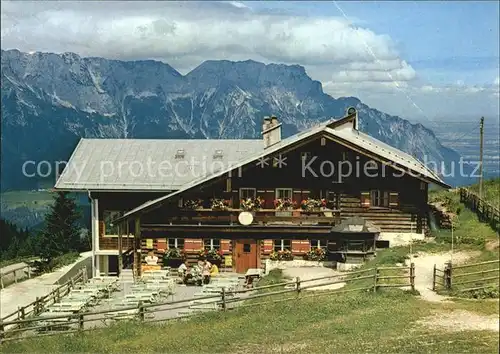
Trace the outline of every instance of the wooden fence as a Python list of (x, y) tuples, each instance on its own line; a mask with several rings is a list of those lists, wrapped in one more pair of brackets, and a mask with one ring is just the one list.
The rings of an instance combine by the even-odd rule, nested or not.
[[(443, 269), (438, 269), (434, 264), (433, 285), (433, 290), (436, 291), (441, 290), (452, 291), (457, 293), (461, 293), (489, 288), (499, 286), (499, 272), (500, 268), (498, 267), (500, 260), (496, 260), (492, 261), (489, 261), (465, 265), (454, 266), (451, 262), (448, 262)], [(476, 269), (471, 272), (466, 272), (472, 268)]]
[[(0, 272), (0, 285), (1, 289), (11, 284), (6, 284), (6, 278), (8, 281), (10, 273), (11, 274), (13, 274), (14, 278), (14, 283), (17, 283), (18, 281), (23, 279), (27, 277), (29, 279), (33, 273), (32, 271), (32, 267), (28, 264), (21, 266), (10, 270), (6, 272)], [(18, 276), (21, 275), (20, 277)]]
[[(105, 315), (132, 310), (137, 310), (137, 320), (149, 323), (172, 320), (189, 317), (190, 315), (177, 316), (169, 318), (151, 319), (151, 317), (165, 311), (188, 309), (192, 301), (207, 300), (211, 299), (217, 305), (216, 309), (220, 311), (227, 311), (250, 306), (255, 306), (305, 298), (333, 294), (339, 294), (356, 291), (369, 291), (376, 292), (381, 288), (394, 287), (415, 289), (415, 269), (413, 263), (408, 267), (386, 267), (372, 268), (335, 275), (303, 280), (296, 278), (295, 280), (246, 289), (231, 291), (223, 290), (219, 293), (174, 301), (147, 304), (143, 303), (133, 306), (101, 311), (75, 313), (64, 325), (67, 329), (63, 332), (59, 331), (41, 334), (36, 331), (48, 329), (49, 325), (42, 323), (48, 320), (61, 320), (68, 319), (67, 315), (57, 315), (40, 318), (33, 313), (32, 317), (3, 322), (0, 322), (0, 343), (2, 342), (50, 335), (54, 335), (86, 331), (96, 328), (96, 326), (85, 326), (86, 323), (95, 322), (104, 322), (110, 318)], [(360, 286), (351, 288), (330, 290), (304, 295), (304, 290), (319, 288), (340, 283), (351, 284), (358, 282)], [(281, 296), (264, 302), (252, 301), (259, 299), (270, 298), (277, 295)], [(309, 284), (313, 282), (328, 279), (333, 280), (317, 284)], [(237, 294), (250, 293), (256, 293), (243, 297), (237, 297)], [(276, 291), (266, 291), (274, 288), (282, 288)], [(290, 297), (286, 297), (285, 294), (294, 294)], [(390, 275), (383, 275), (387, 271)], [(7, 327), (14, 328), (7, 331)]]
[(35, 316), (42, 312), (45, 307), (49, 305), (60, 301), (63, 296), (67, 295), (77, 282), (86, 282), (87, 276), (86, 268), (82, 268), (77, 274), (65, 283), (59, 286), (46, 295), (41, 297), (37, 297), (35, 301), (19, 308), (14, 312), (1, 318), (0, 323), (6, 326), (12, 319), (23, 320), (31, 316)]
[(498, 207), (496, 207), (480, 198), (475, 192), (473, 192), (466, 188), (460, 188), (460, 201), (477, 214), (480, 220), (489, 223), (495, 231), (500, 231), (500, 212)]

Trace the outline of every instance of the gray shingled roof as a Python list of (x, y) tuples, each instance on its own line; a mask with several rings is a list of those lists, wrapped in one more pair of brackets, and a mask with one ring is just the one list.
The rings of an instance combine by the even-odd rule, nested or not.
[(251, 140), (162, 140), (140, 139), (81, 139), (56, 184), (54, 188), (62, 190), (132, 190), (169, 191), (178, 190), (192, 181), (214, 173), (219, 170), (224, 170), (249, 156), (252, 156), (262, 151), (264, 147), (263, 141), (259, 139)]
[(264, 157), (277, 153), (295, 143), (319, 133), (323, 132), (327, 135), (340, 138), (350, 143), (368, 151), (384, 159), (395, 162), (403, 167), (412, 171), (422, 178), (428, 181), (444, 187), (451, 188), (436, 175), (417, 159), (374, 138), (353, 129), (351, 124), (344, 124), (333, 128), (327, 127), (335, 121), (330, 120), (318, 126), (313, 127), (292, 136), (262, 151), (257, 152), (253, 155), (241, 160), (238, 164), (224, 170), (217, 171), (211, 175), (193, 180), (178, 190), (162, 197), (147, 202), (131, 210), (113, 222), (119, 222), (137, 213), (145, 211), (153, 206), (210, 180), (219, 177), (232, 170), (256, 161)]

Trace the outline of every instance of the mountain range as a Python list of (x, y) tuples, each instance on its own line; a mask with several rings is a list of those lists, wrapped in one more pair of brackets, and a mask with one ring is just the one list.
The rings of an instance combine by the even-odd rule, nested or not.
[[(253, 61), (206, 61), (184, 76), (166, 63), (151, 60), (125, 61), (81, 57), (73, 53), (24, 53), (17, 50), (1, 50), (2, 162), (2, 190), (36, 188), (37, 179), (23, 177), (22, 166), (26, 160), (55, 162), (67, 160), (80, 137), (107, 138), (260, 138), (262, 117), (275, 114), (283, 124), (283, 133), (285, 137), (330, 118), (343, 116), (347, 107), (354, 106), (359, 111), (360, 129), (374, 137), (421, 159), (450, 162), (459, 160), (459, 154), (441, 144), (432, 131), (419, 124), (413, 124), (397, 116), (389, 115), (369, 107), (354, 97), (334, 98), (323, 92), (321, 83), (310, 78), (303, 67), (298, 65), (266, 64)], [(456, 184), (458, 179), (446, 178), (447, 182)]]

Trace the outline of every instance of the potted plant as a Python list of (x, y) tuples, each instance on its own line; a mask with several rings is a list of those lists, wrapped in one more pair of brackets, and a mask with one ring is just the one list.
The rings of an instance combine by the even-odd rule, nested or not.
[(294, 259), (294, 257), (291, 251), (289, 250), (283, 250), (281, 251), (274, 251), (270, 254), (270, 258), (271, 260), (280, 261), (290, 261)]
[(192, 200), (186, 200), (183, 205), (184, 209), (192, 210), (201, 209), (203, 204), (203, 200), (201, 199), (194, 199)]
[(308, 198), (304, 200), (302, 200), (301, 205), (302, 210), (306, 211), (310, 211), (319, 210), (322, 208), (325, 208), (327, 204), (326, 199), (318, 199)]
[(211, 263), (216, 265), (220, 268), (224, 255), (224, 254), (221, 250), (211, 249), (206, 253), (206, 259)]
[(173, 268), (177, 268), (178, 267), (182, 264), (184, 257), (184, 252), (178, 248), (169, 248), (165, 253), (163, 257), (163, 262), (164, 266), (169, 266)]
[(250, 198), (242, 199), (240, 203), (240, 208), (245, 211), (251, 211), (261, 209), (265, 202), (264, 199), (260, 198), (261, 197), (258, 197), (254, 198)]
[(326, 255), (326, 253), (324, 249), (320, 248), (311, 248), (311, 250), (303, 256), (305, 260), (317, 261), (321, 261), (325, 259)]
[(211, 199), (211, 209), (214, 210), (227, 210), (229, 207), (229, 200), (214, 198), (215, 199)]
[(288, 198), (282, 198), (284, 199), (279, 198), (277, 199), (275, 199), (274, 202), (275, 209), (280, 210), (292, 210), (295, 205), (295, 203), (292, 199)]

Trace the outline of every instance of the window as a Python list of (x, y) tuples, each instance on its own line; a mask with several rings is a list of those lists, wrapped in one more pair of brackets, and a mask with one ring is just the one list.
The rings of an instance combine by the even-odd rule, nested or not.
[(256, 198), (256, 189), (254, 188), (240, 188), (239, 192), (240, 194), (240, 199)]
[(291, 252), (291, 240), (287, 240), (281, 239), (279, 240), (274, 240), (274, 251), (278, 252), (279, 251), (290, 250)]
[(173, 248), (184, 249), (184, 239), (182, 238), (169, 238), (168, 241), (168, 248), (171, 249)]
[(246, 253), (250, 253), (251, 251), (251, 244), (245, 244), (247, 243), (243, 244), (243, 252)]
[(330, 209), (339, 209), (339, 193), (331, 191), (327, 191), (321, 190), (320, 193), (320, 198), (325, 198), (327, 203), (326, 207)]
[(376, 207), (389, 207), (389, 192), (385, 191), (376, 190), (372, 190), (370, 194), (371, 206)]
[(107, 236), (118, 236), (118, 229), (117, 225), (115, 225), (111, 226), (111, 222), (124, 214), (123, 213), (122, 211), (109, 211), (105, 210), (103, 213), (103, 219), (105, 227), (104, 234)]
[(311, 249), (321, 248), (325, 250), (327, 249), (327, 240), (312, 240), (311, 239), (310, 244)]
[(276, 189), (276, 199), (282, 199), (287, 198), (292, 199), (292, 189), (290, 188), (280, 188)]
[(220, 239), (204, 239), (204, 249), (207, 250), (220, 250), (221, 245), (220, 244)]

